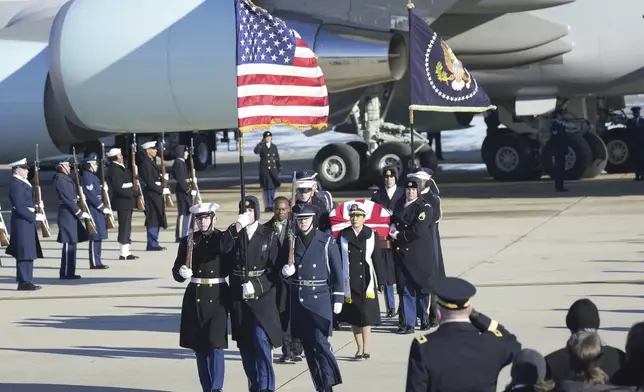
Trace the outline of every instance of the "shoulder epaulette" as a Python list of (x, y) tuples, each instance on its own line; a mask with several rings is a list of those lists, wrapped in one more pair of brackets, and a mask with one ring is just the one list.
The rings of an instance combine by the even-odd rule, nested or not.
[(415, 339), (418, 343), (419, 344), (423, 344), (427, 342), (428, 341), (425, 335), (422, 335), (415, 338)]

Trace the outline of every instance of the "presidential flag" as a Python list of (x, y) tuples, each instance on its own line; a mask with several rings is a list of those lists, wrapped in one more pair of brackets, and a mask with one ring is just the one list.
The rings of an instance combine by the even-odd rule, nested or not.
[(456, 56), (448, 45), (427, 25), (423, 19), (416, 15), (410, 9), (410, 53), (411, 101), (410, 110), (449, 112), (483, 112), (491, 109), (495, 109), (485, 91), (478, 85), (475, 79)]
[(329, 109), (328, 94), (322, 71), (319, 67), (314, 53), (295, 30), (291, 29), (281, 20), (271, 15), (265, 10), (255, 5), (250, 0), (236, 0), (237, 28), (237, 73), (238, 95), (238, 125), (240, 132), (263, 129), (267, 129), (274, 125), (281, 125), (301, 129), (317, 128), (322, 129), (327, 126)]

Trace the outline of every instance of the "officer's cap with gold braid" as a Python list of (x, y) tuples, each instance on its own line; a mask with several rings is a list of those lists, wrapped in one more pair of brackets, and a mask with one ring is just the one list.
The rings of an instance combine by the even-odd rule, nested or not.
[(420, 181), (418, 178), (414, 177), (409, 177), (405, 179), (404, 187), (406, 188), (417, 189), (422, 189), (421, 184), (420, 186)]
[(269, 131), (265, 131), (263, 134), (263, 138), (270, 137), (272, 137), (272, 133)]
[(366, 213), (362, 207), (359, 203), (355, 203), (351, 205), (349, 209), (349, 216), (353, 216), (358, 215), (366, 216)]
[(471, 298), (476, 294), (476, 288), (470, 283), (462, 279), (454, 277), (436, 277), (431, 280), (430, 285), (432, 293), (436, 295), (438, 304), (442, 307), (448, 310), (462, 310), (468, 308), (471, 302)]
[(396, 167), (385, 167), (382, 172), (383, 179), (385, 177), (393, 177), (397, 179), (398, 175), (398, 171)]

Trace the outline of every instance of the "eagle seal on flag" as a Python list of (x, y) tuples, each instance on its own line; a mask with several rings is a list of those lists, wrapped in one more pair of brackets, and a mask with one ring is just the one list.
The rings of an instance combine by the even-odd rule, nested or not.
[(365, 212), (365, 225), (369, 227), (376, 232), (381, 240), (381, 243), (388, 240), (389, 227), (391, 219), (391, 212), (381, 205), (370, 200), (362, 199), (344, 201), (334, 208), (329, 215), (332, 233), (336, 238), (342, 230), (351, 226), (349, 215), (350, 210), (352, 205), (359, 203)]

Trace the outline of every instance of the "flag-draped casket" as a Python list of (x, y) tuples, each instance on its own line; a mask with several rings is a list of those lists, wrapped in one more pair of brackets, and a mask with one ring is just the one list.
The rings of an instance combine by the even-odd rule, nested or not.
[(391, 219), (391, 213), (380, 204), (364, 199), (346, 201), (338, 205), (330, 214), (330, 218), (332, 234), (337, 237), (340, 231), (351, 226), (349, 215), (350, 206), (356, 203), (360, 203), (366, 214), (365, 225), (377, 232), (381, 240), (381, 248), (390, 248), (388, 237), (389, 227)]

